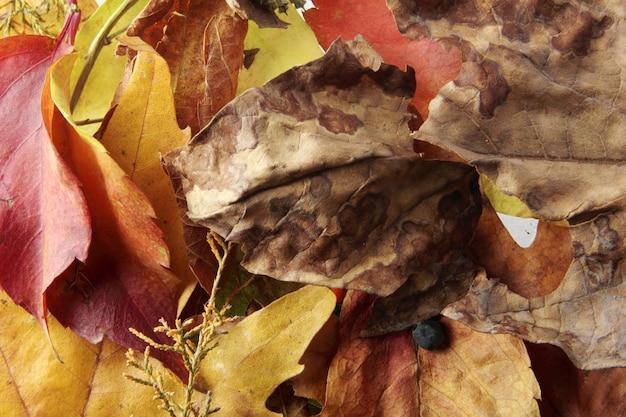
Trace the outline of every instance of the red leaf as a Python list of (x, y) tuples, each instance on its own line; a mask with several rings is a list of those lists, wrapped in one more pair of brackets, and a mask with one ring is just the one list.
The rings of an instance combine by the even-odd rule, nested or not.
[(428, 104), (436, 95), (442, 86), (456, 77), (461, 67), (461, 51), (455, 48), (447, 52), (437, 43), (429, 39), (418, 41), (410, 40), (399, 33), (392, 14), (383, 0), (315, 0), (316, 9), (305, 11), (304, 16), (316, 35), (321, 45), (326, 49), (339, 35), (348, 41), (360, 34), (380, 53), (386, 62), (402, 68), (406, 65), (411, 66), (415, 71), (417, 88), (412, 103), (425, 120), (428, 114)]
[(409, 331), (397, 332), (370, 338), (360, 338), (359, 334), (363, 328), (370, 314), (375, 297), (362, 292), (349, 291), (344, 302), (339, 325), (339, 344), (337, 353), (330, 366), (327, 385), (325, 406), (321, 416), (398, 417), (413, 415), (418, 408), (417, 360), (414, 341)]
[(44, 127), (40, 105), (40, 97), (48, 68), (56, 51), (55, 39), (41, 36), (19, 36), (0, 39), (0, 119), (4, 123), (0, 135), (0, 226), (0, 284), (13, 299), (32, 313), (41, 323), (45, 324), (46, 307), (45, 292), (49, 285), (76, 259), (85, 260), (91, 236), (89, 216), (78, 180), (60, 157)]

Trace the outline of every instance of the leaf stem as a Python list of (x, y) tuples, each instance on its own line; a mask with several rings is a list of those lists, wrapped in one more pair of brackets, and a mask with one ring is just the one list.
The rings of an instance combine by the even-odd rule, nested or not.
[(87, 80), (94, 66), (102, 47), (110, 43), (109, 34), (119, 20), (130, 8), (136, 4), (138, 0), (125, 0), (111, 15), (104, 24), (93, 39), (89, 47), (85, 56), (85, 64), (80, 74), (70, 100), (70, 110), (74, 109), (81, 95)]

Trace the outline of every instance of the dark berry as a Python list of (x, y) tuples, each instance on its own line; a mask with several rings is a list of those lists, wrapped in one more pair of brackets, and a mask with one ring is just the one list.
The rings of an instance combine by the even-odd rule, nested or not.
[(413, 330), (412, 334), (415, 341), (421, 348), (428, 350), (434, 350), (441, 346), (445, 341), (446, 337), (445, 330), (441, 324), (435, 319), (428, 319), (417, 323)]

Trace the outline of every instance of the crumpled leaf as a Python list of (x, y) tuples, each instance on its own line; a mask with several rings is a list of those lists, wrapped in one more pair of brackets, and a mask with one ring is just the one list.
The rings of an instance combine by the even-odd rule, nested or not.
[[(414, 9), (413, 5), (396, 0), (400, 19), (410, 10), (414, 19), (398, 25), (423, 24), (432, 37), (461, 38), (465, 57), (462, 71), (454, 83), (447, 84), (431, 105), (431, 116), (415, 136), (456, 152), (488, 176), (502, 192), (519, 197), (536, 215), (548, 220), (574, 219), (587, 213), (614, 208), (623, 197), (626, 185), (622, 178), (623, 132), (626, 127), (626, 95), (623, 88), (626, 60), (622, 52), (626, 46), (626, 28), (621, 22), (623, 11), (618, 5), (585, 4), (575, 1), (561, 7), (535, 8), (512, 1), (500, 3), (487, 14), (470, 2), (464, 12), (454, 7), (449, 10)], [(456, 23), (462, 13), (467, 24)]]
[[(86, 263), (74, 265), (50, 290), (49, 308), (60, 322), (93, 343), (100, 342), (104, 335), (119, 344), (141, 350), (145, 344), (127, 330), (132, 327), (163, 343), (169, 339), (161, 334), (155, 335), (152, 329), (162, 316), (170, 322), (174, 322), (177, 302), (181, 290), (180, 280), (169, 271), (169, 253), (161, 231), (153, 220), (155, 213), (148, 199), (112, 159), (102, 144), (72, 124), (69, 108), (69, 75), (77, 55), (68, 55), (57, 61), (51, 70), (51, 96), (57, 108), (47, 110), (57, 119), (57, 136), (65, 138), (65, 144), (74, 171), (81, 181), (92, 218), (93, 240)], [(179, 357), (167, 353), (158, 357), (179, 375), (186, 375)]]
[(127, 33), (131, 36), (139, 36), (156, 50), (168, 63), (172, 76), (177, 120), (181, 126), (190, 126), (193, 135), (206, 125), (217, 111), (236, 95), (239, 71), (243, 64), (244, 39), (247, 31), (247, 21), (239, 17), (228, 5), (225, 1), (169, 1), (151, 1), (132, 24)]
[[(122, 374), (127, 371), (125, 353), (126, 349), (109, 341), (94, 345), (89, 343), (68, 329), (63, 328), (52, 316), (49, 320), (49, 330), (54, 349), (49, 343), (34, 318), (14, 304), (5, 293), (0, 292), (0, 377), (3, 382), (0, 386), (0, 395), (3, 415), (15, 417), (28, 416), (64, 417), (72, 416), (105, 417), (116, 415), (153, 415), (158, 404), (152, 398), (154, 394), (152, 388), (134, 383), (125, 379)], [(180, 383), (155, 362), (154, 366), (164, 373), (169, 388), (180, 393)]]
[(511, 332), (531, 341), (554, 343), (563, 348), (577, 366), (587, 369), (624, 365), (623, 336), (618, 324), (625, 318), (621, 263), (624, 251), (621, 236), (625, 233), (622, 167), (625, 96), (623, 88), (626, 61), (622, 52), (626, 46), (623, 8), (614, 4), (572, 2), (559, 6), (542, 7), (511, 2), (498, 3), (487, 13), (470, 1), (461, 12), (460, 8), (439, 9), (398, 0), (389, 2), (402, 28), (412, 27), (411, 34), (416, 35), (416, 27), (445, 43), (455, 43), (464, 51), (464, 65), (458, 78), (441, 90), (439, 97), (431, 103), (431, 116), (414, 136), (457, 153), (490, 179), (500, 191), (518, 197), (539, 217), (550, 220), (567, 219), (571, 225), (591, 220), (571, 231), (574, 259), (565, 277), (556, 290), (545, 297), (530, 295), (526, 298), (509, 291), (495, 280), (480, 279), (467, 299), (448, 310), (450, 316), (467, 321), (472, 327), (486, 331)]
[(414, 41), (400, 34), (393, 20), (393, 16), (383, 1), (375, 0), (315, 0), (315, 8), (305, 11), (304, 17), (315, 33), (321, 45), (326, 49), (339, 36), (350, 41), (360, 34), (379, 52), (387, 63), (403, 68), (407, 65), (414, 68), (417, 88), (412, 103), (424, 120), (428, 115), (428, 105), (443, 85), (456, 77), (460, 68), (461, 60), (460, 51), (455, 47), (445, 50), (435, 42), (428, 39)]
[(216, 346), (208, 353), (201, 366), (200, 375), (211, 391), (213, 406), (221, 408), (214, 416), (236, 416), (249, 415), (270, 417), (279, 415), (268, 410), (265, 405), (266, 400), (281, 383), (302, 372), (304, 365), (297, 364), (310, 342), (332, 313), (335, 306), (335, 296), (329, 289), (322, 287), (306, 286), (277, 300), (266, 307), (247, 317), (226, 333), (216, 338)]
[(477, 210), (466, 210), (474, 195), (471, 188), (462, 192), (455, 188), (476, 173), (464, 164), (426, 161), (413, 152), (411, 141), (406, 141), (408, 116), (404, 111), (413, 93), (413, 74), (384, 64), (375, 71), (361, 64), (348, 45), (338, 41), (322, 59), (287, 72), (258, 89), (249, 90), (231, 102), (188, 146), (165, 156), (165, 164), (171, 178), (184, 197), (188, 219), (210, 228), (230, 241), (241, 243), (245, 255), (242, 264), (249, 271), (283, 280), (357, 289), (388, 296), (401, 286), (410, 275), (432, 263), (458, 256), (470, 239)]
[(2, 151), (0, 155), (0, 260), (0, 286), (19, 304), (28, 309), (44, 327), (47, 311), (45, 293), (54, 280), (76, 259), (85, 260), (91, 237), (90, 219), (78, 180), (61, 158), (44, 126), (41, 111), (41, 94), (47, 71), (57, 48), (64, 49), (53, 39), (42, 36), (18, 36), (0, 39), (0, 116), (4, 124), (0, 136)]

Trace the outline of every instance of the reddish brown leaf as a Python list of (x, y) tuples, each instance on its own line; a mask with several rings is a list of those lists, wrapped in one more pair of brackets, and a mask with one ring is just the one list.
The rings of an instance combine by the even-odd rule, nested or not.
[(0, 39), (0, 118), (4, 125), (0, 133), (2, 148), (0, 155), (0, 268), (0, 284), (15, 301), (26, 308), (43, 324), (47, 313), (45, 292), (55, 279), (76, 259), (85, 260), (91, 236), (89, 216), (79, 182), (55, 149), (44, 126), (41, 111), (41, 93), (56, 46), (55, 40), (42, 36), (20, 36)]
[(483, 212), (477, 228), (475, 237), (471, 245), (471, 250), (476, 258), (477, 263), (486, 269), (488, 276), (497, 278), (515, 292), (525, 297), (537, 297), (547, 295), (556, 289), (565, 275), (573, 258), (570, 232), (569, 228), (559, 226), (544, 222), (539, 223), (536, 237), (531, 246), (525, 249), (520, 247), (509, 234), (488, 201), (484, 201)]
[(538, 344), (526, 343), (527, 348), (532, 364), (533, 370), (541, 386), (542, 398), (539, 404), (542, 417), (578, 417), (601, 416), (626, 416), (626, 368), (613, 368), (590, 371), (578, 370), (558, 347), (547, 344)]
[(139, 36), (154, 47), (167, 61), (173, 78), (174, 93), (177, 118), (181, 126), (190, 126), (193, 134), (197, 133), (213, 116), (218, 110), (235, 96), (239, 71), (243, 64), (243, 55), (244, 41), (247, 30), (247, 21), (239, 17), (228, 5), (225, 1), (207, 2), (187, 0), (165, 2), (155, 1), (150, 3), (129, 29), (128, 34), (132, 36)]
[(360, 34), (379, 52), (387, 63), (403, 68), (407, 65), (415, 69), (416, 87), (415, 95), (411, 103), (419, 112), (424, 120), (428, 115), (428, 105), (443, 85), (456, 77), (461, 66), (460, 51), (455, 48), (445, 51), (440, 45), (428, 39), (413, 41), (399, 34), (393, 15), (382, 0), (347, 0), (343, 1), (327, 0), (315, 0), (316, 9), (310, 9), (304, 13), (304, 17), (315, 33), (321, 45), (326, 49), (339, 36), (349, 40)]
[(363, 328), (371, 310), (375, 297), (361, 292), (348, 291), (341, 314), (339, 328), (340, 339), (337, 353), (330, 366), (325, 404), (321, 417), (333, 417), (337, 416), (348, 417), (406, 417), (418, 415), (419, 405), (419, 394), (415, 345), (410, 331), (398, 332), (371, 338), (360, 338), (359, 334)]

